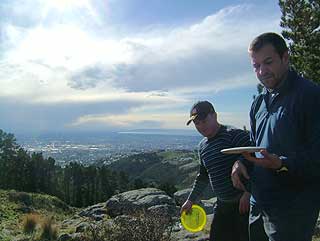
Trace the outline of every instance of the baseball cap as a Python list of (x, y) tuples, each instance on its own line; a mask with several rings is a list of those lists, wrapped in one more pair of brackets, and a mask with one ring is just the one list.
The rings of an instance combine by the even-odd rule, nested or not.
[(213, 106), (210, 102), (206, 101), (197, 101), (192, 107), (190, 111), (190, 117), (186, 124), (187, 125), (188, 125), (193, 121), (196, 119), (198, 120), (202, 120), (206, 118), (209, 113), (214, 113), (215, 111)]

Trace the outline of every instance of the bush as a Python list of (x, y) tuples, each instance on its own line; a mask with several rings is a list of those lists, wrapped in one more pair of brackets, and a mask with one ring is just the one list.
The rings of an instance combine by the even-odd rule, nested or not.
[(9, 194), (9, 201), (14, 202), (20, 202), (27, 206), (30, 206), (32, 203), (32, 199), (31, 195), (25, 192), (21, 192), (11, 191)]
[(24, 217), (23, 222), (23, 232), (26, 233), (32, 233), (34, 232), (39, 221), (39, 219), (38, 215), (34, 214), (28, 214)]
[(58, 198), (57, 197), (53, 197), (52, 200), (52, 204), (57, 208), (59, 208), (63, 210), (64, 211), (69, 211), (69, 206), (64, 202)]
[(57, 228), (52, 217), (48, 217), (43, 220), (41, 224), (41, 232), (39, 241), (40, 240), (57, 240), (58, 232)]
[(119, 216), (112, 221), (106, 222), (99, 225), (91, 225), (84, 235), (76, 241), (122, 241), (124, 240), (129, 241), (133, 240), (146, 241), (166, 241), (170, 240), (171, 233), (172, 221), (171, 217), (166, 216), (156, 211), (143, 211), (131, 216)]

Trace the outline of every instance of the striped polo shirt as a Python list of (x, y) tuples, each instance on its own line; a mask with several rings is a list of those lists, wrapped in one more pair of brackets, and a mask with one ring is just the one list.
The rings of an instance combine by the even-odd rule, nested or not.
[(224, 154), (220, 152), (222, 149), (243, 146), (250, 146), (250, 141), (249, 132), (229, 126), (221, 125), (221, 126), (217, 134), (211, 138), (203, 138), (199, 144), (199, 148), (198, 152), (200, 161), (200, 170), (194, 182), (193, 187), (188, 199), (194, 202), (198, 198), (209, 182), (214, 193), (220, 201), (231, 202), (239, 201), (238, 200), (242, 193), (242, 191), (234, 188), (231, 179), (231, 173), (234, 162), (239, 159), (243, 159), (242, 154)]

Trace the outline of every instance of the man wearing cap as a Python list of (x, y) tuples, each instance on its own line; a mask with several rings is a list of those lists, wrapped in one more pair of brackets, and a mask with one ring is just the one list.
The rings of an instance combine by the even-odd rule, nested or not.
[(243, 130), (220, 124), (217, 119), (217, 114), (212, 104), (207, 101), (199, 101), (192, 106), (187, 124), (188, 126), (192, 121), (199, 133), (204, 136), (199, 145), (198, 151), (200, 162), (200, 167), (199, 172), (194, 182), (192, 190), (184, 204), (182, 205), (181, 212), (190, 210), (193, 204), (201, 194), (208, 184), (210, 184), (214, 193), (217, 197), (217, 201), (214, 206), (214, 216), (211, 226), (210, 237), (210, 241), (248, 241), (248, 219), (249, 203), (250, 193), (237, 190), (233, 187), (230, 175), (232, 167), (236, 160), (241, 159), (241, 155), (237, 154), (230, 155), (221, 153), (221, 149), (243, 146), (249, 146), (250, 142), (249, 133)]

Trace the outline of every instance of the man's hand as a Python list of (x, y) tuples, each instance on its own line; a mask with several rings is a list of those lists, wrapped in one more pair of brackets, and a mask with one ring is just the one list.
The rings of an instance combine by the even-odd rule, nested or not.
[(185, 201), (185, 202), (182, 206), (180, 211), (180, 215), (183, 211), (186, 211), (187, 214), (191, 209), (193, 204), (193, 202), (189, 200)]
[(242, 153), (243, 156), (249, 161), (250, 161), (259, 166), (270, 169), (278, 169), (281, 167), (282, 163), (281, 159), (276, 155), (274, 154), (269, 153), (264, 149), (263, 148), (260, 152), (260, 153), (262, 156), (261, 158), (257, 158), (252, 156), (248, 153), (246, 152)]
[(241, 197), (239, 203), (239, 212), (240, 214), (244, 214), (248, 212), (250, 207), (250, 200), (249, 202), (251, 194), (248, 192), (244, 192)]
[(243, 177), (247, 179), (249, 179), (249, 175), (248, 175), (246, 167), (239, 161), (236, 161), (233, 166), (232, 169), (231, 177), (234, 188), (235, 187), (238, 189), (245, 191), (247, 191), (241, 179)]

